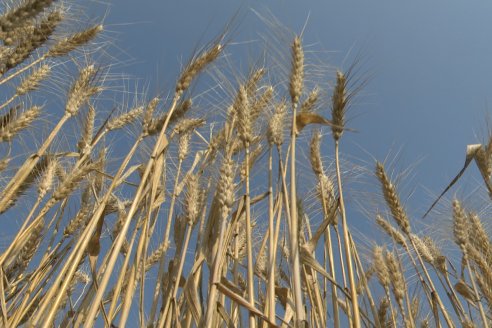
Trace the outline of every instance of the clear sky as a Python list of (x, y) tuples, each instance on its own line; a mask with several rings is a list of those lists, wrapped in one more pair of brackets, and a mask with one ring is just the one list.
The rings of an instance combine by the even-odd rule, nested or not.
[[(380, 160), (396, 158), (395, 171), (401, 171), (417, 163), (412, 179), (406, 182), (408, 196), (415, 189), (412, 207), (416, 215), (421, 215), (431, 200), (425, 189), (437, 194), (459, 169), (463, 162), (466, 145), (480, 141), (486, 134), (486, 118), (490, 111), (490, 96), (492, 88), (492, 19), (492, 3), (485, 1), (470, 3), (458, 1), (238, 1), (223, 0), (198, 1), (119, 0), (110, 3), (105, 23), (117, 46), (124, 52), (119, 57), (129, 61), (124, 71), (151, 83), (148, 91), (157, 93), (171, 87), (181, 63), (186, 60), (195, 48), (203, 44), (216, 34), (233, 15), (239, 12), (231, 40), (238, 43), (258, 40), (259, 36), (268, 32), (268, 27), (253, 13), (269, 11), (283, 24), (294, 32), (300, 33), (305, 25), (303, 41), (325, 61), (336, 67), (348, 68), (355, 54), (361, 53), (362, 62), (361, 69), (371, 79), (357, 99), (350, 124), (360, 132), (345, 138), (346, 152), (362, 161), (373, 161), (369, 154)], [(248, 55), (242, 47), (244, 65), (248, 63)], [(231, 52), (236, 51), (237, 46), (231, 45)]]

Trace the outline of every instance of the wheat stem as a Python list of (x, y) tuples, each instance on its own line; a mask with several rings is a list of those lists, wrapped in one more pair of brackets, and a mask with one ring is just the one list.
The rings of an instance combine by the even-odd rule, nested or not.
[[(251, 219), (251, 215), (250, 202), (251, 204), (250, 195), (249, 166), (250, 156), (249, 143), (248, 141), (246, 144), (246, 152), (245, 156), (246, 166), (245, 196), (246, 214), (246, 226), (247, 248), (248, 274), (247, 272), (248, 282), (248, 299), (252, 307), (255, 307), (254, 292), (253, 259), (252, 242)], [(256, 327), (256, 323), (254, 315), (250, 313), (249, 321), (252, 328)]]
[(271, 144), (269, 148), (268, 166), (269, 178), (268, 176), (269, 186), (269, 225), (268, 229), (269, 239), (269, 266), (266, 308), (268, 308), (268, 313), (264, 313), (268, 315), (268, 317), (271, 322), (275, 322), (275, 253), (275, 242), (274, 211), (273, 178), (273, 148)]
[(349, 279), (350, 292), (352, 301), (353, 315), (353, 323), (354, 327), (360, 327), (360, 316), (359, 311), (358, 298), (356, 288), (355, 278), (353, 270), (352, 258), (352, 254), (349, 242), (349, 232), (345, 209), (341, 176), (340, 168), (339, 153), (339, 140), (335, 140), (335, 159), (337, 179), (339, 195), (339, 206), (342, 219), (342, 225), (344, 241), (345, 253), (345, 257), (347, 265), (347, 271)]

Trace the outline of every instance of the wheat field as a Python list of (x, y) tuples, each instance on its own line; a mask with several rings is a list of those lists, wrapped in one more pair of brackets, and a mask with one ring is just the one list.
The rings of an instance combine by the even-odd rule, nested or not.
[[(447, 190), (462, 181), (460, 173), (425, 214), (432, 217), (436, 206), (445, 207), (452, 224), (452, 248), (441, 250), (433, 235), (417, 229), (420, 218), (409, 215), (384, 158), (360, 167), (346, 159), (343, 140), (357, 137), (347, 118), (368, 80), (360, 71), (360, 61), (344, 69), (325, 69), (305, 51), (302, 33), (290, 32), (283, 57), (259, 60), (243, 72), (231, 68), (228, 48), (235, 36), (230, 25), (186, 58), (172, 88), (159, 94), (123, 90), (130, 78), (98, 60), (108, 41), (103, 23), (77, 23), (77, 6), (53, 0), (22, 0), (3, 3), (0, 18), (0, 87), (3, 93), (0, 105), (0, 226), (10, 233), (0, 251), (0, 327), (473, 327), (488, 327), (492, 316), (492, 243), (480, 216), (457, 197), (449, 200)], [(479, 171), (478, 187), (492, 195), (492, 136), (484, 142), (467, 146), (465, 169)], [(363, 244), (353, 227), (358, 217), (351, 206), (378, 198), (377, 210), (369, 211), (372, 229), (382, 231), (387, 237)], [(368, 191), (349, 195), (357, 201), (346, 202), (347, 182), (363, 174), (372, 178)], [(213, 82), (219, 91), (200, 92)], [(313, 81), (330, 80), (331, 89)]]

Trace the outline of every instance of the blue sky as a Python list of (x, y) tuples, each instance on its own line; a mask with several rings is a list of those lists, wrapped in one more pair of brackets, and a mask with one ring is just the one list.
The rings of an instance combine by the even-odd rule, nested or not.
[[(326, 62), (336, 67), (348, 68), (355, 53), (360, 53), (362, 60), (361, 71), (369, 73), (371, 79), (357, 99), (350, 124), (360, 132), (345, 137), (346, 153), (363, 161), (373, 162), (371, 155), (380, 160), (396, 158), (396, 172), (416, 164), (408, 195), (416, 187), (416, 214), (420, 215), (431, 200), (425, 189), (437, 194), (459, 169), (463, 162), (466, 145), (478, 142), (486, 136), (486, 124), (492, 87), (492, 39), (489, 34), (492, 29), (492, 2), (478, 1), (473, 4), (457, 1), (397, 1), (228, 1), (222, 0), (194, 1), (121, 0), (110, 4), (105, 24), (116, 45), (125, 53), (118, 57), (125, 60), (124, 71), (150, 83), (148, 92), (162, 92), (172, 87), (181, 63), (185, 62), (196, 47), (202, 45), (219, 33), (224, 25), (234, 14), (239, 13), (235, 30), (231, 39), (239, 44), (256, 40), (269, 29), (254, 13), (269, 11), (283, 24), (294, 32), (300, 33), (305, 26), (303, 40)], [(248, 54), (231, 45), (231, 52), (242, 58), (244, 65), (248, 63)]]

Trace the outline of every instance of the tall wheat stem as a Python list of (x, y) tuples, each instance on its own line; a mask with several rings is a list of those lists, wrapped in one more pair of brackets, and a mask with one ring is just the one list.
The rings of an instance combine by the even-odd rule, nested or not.
[(269, 151), (269, 160), (268, 164), (269, 176), (269, 271), (267, 292), (268, 298), (267, 302), (268, 306), (268, 317), (271, 322), (275, 322), (275, 250), (275, 239), (274, 216), (273, 173), (273, 148), (270, 144)]
[[(144, 256), (146, 241), (148, 234), (149, 225), (151, 210), (149, 209), (148, 213), (144, 215), (143, 222), (143, 227), (137, 247), (136, 253), (134, 259), (134, 263), (132, 267), (130, 272), (129, 277), (127, 288), (120, 317), (119, 326), (125, 327), (128, 317), (134, 294), (136, 289), (137, 280), (137, 276), (140, 272), (143, 276), (145, 273), (145, 262), (142, 260)], [(143, 314), (140, 318), (140, 320), (144, 320)], [(140, 322), (141, 326), (145, 326), (143, 322)], [(142, 290), (144, 287), (142, 284), (141, 286)]]
[(121, 273), (118, 278), (114, 291), (110, 306), (110, 310), (108, 312), (108, 320), (111, 324), (116, 314), (118, 299), (121, 292), (122, 288), (126, 283), (125, 278), (128, 265), (130, 261), (131, 255), (130, 251), (133, 247), (134, 242), (136, 237), (137, 230), (135, 230), (131, 239), (129, 243), (129, 251), (128, 251), (122, 266), (121, 269)]
[[(325, 240), (325, 252), (328, 252), (328, 258), (329, 272), (333, 278), (336, 278), (335, 266), (334, 259), (330, 229), (331, 223), (326, 228), (324, 232)], [(338, 302), (337, 289), (335, 285), (331, 284), (332, 303), (333, 311), (333, 315), (334, 327), (336, 328), (340, 327)], [(328, 213), (325, 197), (321, 198), (324, 213)], [(319, 178), (321, 189), (321, 195), (325, 195), (324, 185), (321, 181), (321, 175)], [(326, 277), (324, 278), (325, 286), (327, 281)], [(327, 218), (323, 218), (326, 220)]]
[[(181, 173), (182, 167), (182, 160), (179, 160), (178, 165), (173, 192), (171, 197), (171, 201), (167, 220), (165, 233), (164, 236), (164, 243), (167, 245), (169, 244), (169, 239), (171, 228), (172, 221), (174, 213), (175, 204), (177, 196), (178, 196), (175, 191), (177, 190), (179, 183), (179, 178)], [(165, 257), (166, 250), (168, 249), (168, 245), (167, 247), (166, 245), (163, 257)]]
[(290, 198), (291, 210), (290, 208), (291, 220), (290, 232), (291, 244), (292, 268), (295, 305), (296, 319), (297, 324), (305, 320), (304, 305), (302, 299), (302, 290), (301, 269), (299, 251), (299, 241), (298, 232), (299, 226), (298, 222), (297, 209), (296, 180), (296, 122), (297, 103), (294, 103), (293, 107), (291, 137), (291, 169), (290, 176), (291, 180), (290, 187)]
[[(374, 319), (376, 328), (381, 328), (380, 321), (379, 323), (377, 311), (374, 300), (372, 294), (368, 285), (368, 282), (363, 272), (362, 271), (361, 278), (362, 282), (368, 298), (370, 307), (375, 320)], [(351, 234), (349, 234), (351, 247), (354, 253), (355, 261), (356, 265), (362, 270), (363, 266), (356, 248), (355, 242), (354, 242)]]
[[(228, 219), (232, 205), (234, 202), (234, 180), (233, 163), (231, 157), (229, 144), (226, 148), (226, 153), (222, 164), (221, 173), (216, 192), (216, 196), (220, 205), (220, 225), (218, 245), (213, 259), (209, 281), (210, 281), (209, 294), (208, 294), (206, 314), (202, 319), (200, 327), (204, 326), (208, 328), (212, 327), (213, 323), (214, 313), (216, 310), (216, 302), (218, 294), (217, 284), (222, 273), (222, 267), (226, 246), (225, 244), (228, 227)], [(238, 207), (238, 211), (243, 210)]]
[(340, 209), (342, 220), (343, 234), (344, 238), (345, 256), (346, 260), (350, 286), (350, 292), (352, 301), (353, 315), (353, 328), (360, 328), (360, 317), (357, 293), (352, 261), (352, 254), (350, 244), (347, 220), (346, 216), (344, 200), (339, 159), (339, 142), (337, 139), (335, 142), (335, 161), (339, 195)]
[[(328, 253), (328, 258), (329, 272), (335, 279), (336, 275), (334, 259), (333, 246), (331, 235), (331, 230), (329, 225), (324, 233), (325, 235), (325, 249)], [(340, 327), (339, 310), (338, 302), (337, 289), (335, 285), (331, 284), (333, 315), (334, 327), (336, 328)], [(325, 280), (326, 282), (326, 277)]]
[(169, 242), (169, 237), (171, 228), (172, 218), (174, 213), (174, 209), (177, 195), (175, 191), (177, 190), (179, 183), (179, 178), (181, 174), (182, 165), (182, 161), (183, 160), (179, 159), (178, 164), (173, 190), (171, 197), (171, 201), (169, 206), (169, 210), (163, 242), (165, 246), (160, 262), (158, 274), (158, 278), (154, 289), (154, 293), (153, 300), (150, 313), (149, 318), (152, 321), (155, 315), (157, 309), (158, 297), (161, 289), (160, 286), (165, 272), (164, 263), (164, 259), (168, 248)]
[[(250, 203), (250, 174), (249, 169), (250, 155), (250, 151), (249, 142), (246, 142), (246, 146), (245, 163), (246, 167), (245, 190), (246, 219), (247, 254), (248, 267), (247, 271), (248, 289), (248, 300), (251, 306), (255, 308), (254, 285), (254, 270), (252, 246), (251, 214)], [(254, 315), (250, 312), (249, 317), (250, 328), (256, 327), (256, 320)]]

